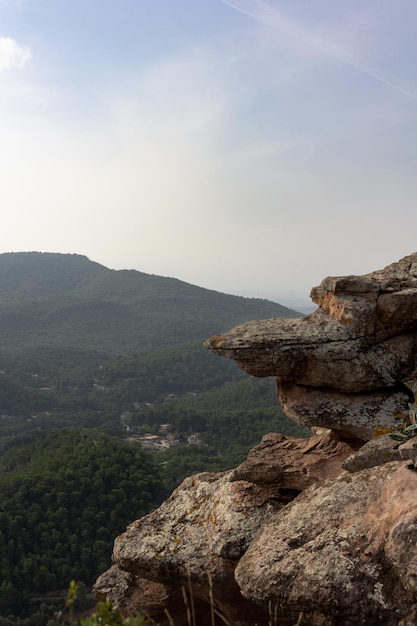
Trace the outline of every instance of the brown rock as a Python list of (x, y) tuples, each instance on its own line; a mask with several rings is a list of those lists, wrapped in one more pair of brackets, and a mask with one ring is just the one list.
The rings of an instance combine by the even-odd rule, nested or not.
[(414, 436), (405, 442), (399, 445), (398, 449), (401, 459), (414, 461), (412, 462), (417, 463), (417, 436)]
[(240, 626), (296, 623), (302, 610), (301, 624), (310, 626), (405, 625), (417, 624), (417, 481), (415, 440), (407, 441), (394, 450), (395, 442), (386, 434), (413, 421), (417, 415), (417, 252), (382, 270), (362, 276), (328, 277), (311, 293), (319, 309), (301, 320), (276, 319), (247, 323), (209, 340), (206, 345), (218, 354), (235, 359), (241, 368), (257, 376), (276, 376), (280, 401), (289, 417), (312, 428), (314, 435), (306, 441), (269, 433), (236, 470), (219, 474), (201, 474), (187, 479), (158, 510), (130, 525), (114, 544), (114, 567), (100, 578), (95, 588), (100, 597), (110, 598), (128, 614), (145, 609), (167, 626), (161, 611), (168, 606), (173, 612), (176, 626), (190, 623), (182, 605), (182, 588), (188, 589), (200, 626), (224, 623)]
[(331, 277), (325, 278), (319, 286), (312, 289), (311, 294), (312, 300), (342, 322), (354, 327), (358, 335), (368, 335), (373, 333), (385, 337), (392, 336), (411, 328), (415, 328), (415, 323), (417, 299), (417, 254), (412, 254), (385, 268), (363, 276)]
[(342, 464), (342, 468), (352, 472), (356, 472), (392, 461), (410, 460), (415, 464), (417, 461), (417, 436), (404, 440), (404, 444), (388, 435), (385, 435), (373, 440), (369, 441), (356, 452), (347, 458)]
[(308, 426), (323, 425), (341, 433), (347, 437), (355, 437), (366, 441), (374, 437), (393, 431), (406, 424), (408, 417), (409, 396), (403, 391), (377, 391), (373, 393), (348, 394), (328, 389), (319, 389), (301, 386), (290, 383), (283, 383), (278, 386), (278, 396), (285, 414), (297, 422)]
[[(190, 626), (183, 595), (185, 590), (189, 608), (192, 604), (198, 625), (266, 626), (275, 623), (285, 626), (295, 625), (302, 610), (302, 624), (313, 626), (353, 626), (357, 624), (380, 624), (395, 626), (403, 622), (413, 624), (417, 610), (417, 474), (412, 463), (405, 461), (390, 462), (351, 474), (341, 469), (342, 459), (355, 447), (330, 432), (299, 441), (270, 433), (236, 470), (220, 474), (201, 474), (187, 479), (158, 510), (130, 525), (125, 533), (116, 540), (113, 555), (115, 565), (96, 582), (95, 591), (98, 599), (110, 599), (128, 616), (142, 611), (162, 625)], [(299, 494), (296, 486), (307, 488)], [(290, 495), (282, 485), (294, 490)]]
[(369, 441), (364, 445), (355, 453), (343, 462), (342, 467), (350, 472), (354, 472), (384, 464), (391, 461), (401, 461), (403, 459), (398, 448), (398, 442), (386, 435), (373, 440)]
[[(253, 536), (263, 523), (286, 504), (288, 497), (282, 498), (279, 487), (274, 485), (259, 486), (245, 481), (230, 481), (230, 472), (222, 474), (202, 474), (186, 479), (156, 511), (130, 525), (124, 534), (117, 538), (114, 545), (113, 558), (116, 568), (127, 574), (130, 582), (123, 592), (123, 598), (117, 597), (117, 605), (127, 606), (130, 602), (129, 598), (138, 580), (145, 578), (169, 587), (191, 587), (195, 600), (204, 602), (207, 612), (210, 604), (210, 594), (214, 596), (217, 611), (231, 621), (246, 616), (241, 623), (250, 626), (257, 620), (266, 618), (266, 612), (243, 599), (233, 577), (234, 566), (247, 548)], [(139, 602), (136, 609), (146, 608)]]
[(214, 336), (205, 343), (207, 347), (218, 354), (235, 360), (240, 368), (255, 376), (276, 376), (279, 396), (287, 415), (306, 426), (314, 424), (334, 429), (340, 429), (344, 434), (369, 440), (382, 432), (396, 430), (415, 390), (408, 386), (408, 381), (417, 375), (417, 252), (381, 270), (362, 276), (332, 277), (325, 278), (320, 285), (312, 290), (312, 300), (320, 306), (314, 313), (302, 319), (290, 320), (283, 318), (249, 322), (236, 327), (224, 334)]
[(340, 626), (353, 626), (359, 624), (383, 624), (387, 626), (398, 626), (401, 618), (407, 619), (413, 612), (413, 606), (417, 601), (417, 506), (415, 495), (417, 488), (417, 472), (411, 471), (404, 462), (387, 464), (353, 474), (344, 473), (336, 478), (309, 488), (262, 526), (235, 570), (235, 578), (244, 596), (263, 605), (269, 602), (295, 610), (300, 608), (313, 616), (310, 623), (322, 623)]
[(99, 577), (94, 586), (93, 590), (97, 601), (110, 601), (126, 616), (136, 616), (140, 610), (141, 614), (146, 616), (161, 624), (167, 621), (167, 611), (171, 618), (178, 621), (174, 622), (179, 625), (184, 615), (184, 600), (180, 588), (166, 585), (157, 582), (139, 578), (114, 566)]
[(302, 439), (290, 437), (274, 433), (270, 433), (264, 436), (260, 444), (251, 450), (246, 460), (233, 471), (230, 476), (230, 481), (243, 480), (258, 484), (268, 484), (272, 483), (284, 490), (293, 490), (302, 491), (308, 487), (325, 479), (337, 476), (343, 469), (341, 463), (357, 449), (359, 444), (353, 440), (349, 442), (341, 440), (337, 433), (331, 431), (322, 435), (315, 435), (308, 439)]

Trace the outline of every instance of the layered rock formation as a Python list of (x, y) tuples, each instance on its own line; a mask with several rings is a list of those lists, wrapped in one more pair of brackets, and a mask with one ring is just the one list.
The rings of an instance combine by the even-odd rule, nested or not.
[(132, 523), (123, 535), (116, 539), (113, 552), (114, 566), (96, 582), (96, 594), (99, 599), (110, 599), (127, 614), (133, 614), (140, 610), (148, 614), (160, 624), (189, 624), (182, 589), (192, 598), (198, 626), (224, 623), (242, 626), (270, 624), (271, 612), (279, 610), (280, 624), (297, 622), (300, 606), (282, 607), (275, 603), (268, 609), (268, 603), (257, 605), (251, 598), (245, 599), (234, 577), (235, 569), (258, 532), (304, 490), (311, 486), (317, 486), (326, 479), (338, 476), (342, 470), (342, 464), (356, 449), (352, 443), (343, 441), (334, 433), (315, 435), (306, 440), (271, 433), (265, 437), (242, 464), (232, 471), (216, 474), (204, 473), (186, 479), (156, 511)]
[(281, 512), (264, 524), (241, 559), (235, 571), (235, 579), (244, 597), (263, 604), (269, 602), (293, 608), (301, 607), (310, 617), (306, 623), (339, 625), (378, 624), (397, 626), (402, 623), (416, 624), (417, 615), (417, 498), (417, 473), (401, 463), (389, 463), (353, 474), (345, 474), (305, 491)]
[(393, 626), (417, 624), (417, 473), (407, 461), (394, 461), (352, 473), (342, 470), (342, 464), (356, 452), (353, 446), (332, 432), (302, 440), (269, 433), (237, 469), (221, 474), (202, 474), (186, 479), (156, 511), (130, 525), (125, 533), (116, 539), (113, 556), (115, 565), (96, 582), (96, 598), (111, 600), (127, 615), (144, 612), (162, 626), (218, 625), (251, 626), (255, 625), (354, 626), (360, 624)]
[(417, 374), (416, 360), (417, 316), (417, 254), (413, 254), (381, 270), (363, 276), (331, 277), (324, 279), (319, 287), (313, 288), (311, 296), (319, 308), (307, 317), (296, 320), (282, 318), (249, 322), (236, 327), (227, 333), (212, 337), (205, 345), (215, 353), (235, 360), (240, 368), (255, 376), (274, 376), (277, 380), (278, 395), (285, 412), (296, 421), (308, 426), (317, 425), (341, 431), (346, 435), (368, 440), (378, 435), (398, 428), (408, 416), (410, 403), (414, 403)]
[(221, 474), (202, 474), (186, 479), (159, 509), (134, 523), (114, 542), (114, 566), (96, 582), (96, 597), (112, 600), (126, 615), (144, 611), (162, 626), (230, 624), (235, 626), (274, 625), (348, 626), (367, 625), (403, 626), (417, 624), (417, 438), (397, 442), (385, 434), (415, 419), (417, 308), (417, 253), (383, 270), (362, 277), (328, 278), (311, 293), (319, 308), (314, 314), (300, 320), (281, 319), (247, 323), (208, 341), (209, 348), (236, 360), (240, 367), (257, 376), (275, 376), (285, 410), (299, 422), (312, 426), (313, 435), (305, 440), (269, 433), (238, 468)]

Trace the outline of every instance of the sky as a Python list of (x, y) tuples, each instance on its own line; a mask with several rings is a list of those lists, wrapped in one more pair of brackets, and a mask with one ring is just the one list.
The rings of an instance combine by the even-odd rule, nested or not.
[(83, 254), (111, 269), (133, 269), (152, 274), (174, 277), (199, 286), (234, 294), (266, 297), (286, 303), (289, 297), (309, 298), (310, 289), (328, 275), (362, 274), (381, 268), (417, 250), (417, 3), (413, 0), (105, 0), (0, 0), (0, 252), (35, 251)]

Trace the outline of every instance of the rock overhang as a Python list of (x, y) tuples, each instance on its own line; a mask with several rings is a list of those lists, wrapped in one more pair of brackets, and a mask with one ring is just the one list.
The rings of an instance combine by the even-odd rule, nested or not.
[[(407, 384), (417, 371), (417, 252), (383, 269), (363, 276), (327, 277), (311, 293), (312, 300), (318, 305), (318, 309), (306, 317), (298, 319), (277, 318), (269, 320), (257, 320), (240, 325), (223, 334), (216, 335), (205, 342), (206, 347), (217, 354), (235, 360), (239, 368), (256, 377), (273, 376), (277, 379), (278, 395), (288, 416), (305, 425), (318, 425), (343, 431), (347, 435), (371, 439), (380, 431), (395, 430), (408, 414), (408, 404), (413, 401), (414, 390)], [(328, 401), (330, 393), (345, 395), (345, 401), (337, 402), (346, 408), (355, 406), (350, 424), (348, 413), (341, 415), (334, 411)], [(308, 394), (308, 405), (302, 405)], [(307, 394), (308, 389), (315, 393)], [(317, 422), (314, 416), (316, 408)]]
[(417, 411), (416, 323), (417, 307), (413, 302), (417, 268), (417, 254), (366, 277), (331, 278), (323, 280), (318, 311), (301, 320), (271, 320), (251, 322), (208, 341), (211, 350), (234, 359), (257, 375), (276, 375), (279, 398), (288, 415), (303, 424), (320, 426), (309, 439), (297, 439), (274, 433), (267, 434), (236, 469), (218, 474), (206, 473), (187, 478), (155, 512), (135, 522), (114, 542), (114, 567), (97, 581), (95, 591), (101, 599), (111, 599), (126, 614), (135, 614), (139, 608), (151, 612), (160, 624), (184, 623), (188, 618), (180, 607), (185, 587), (192, 596), (198, 623), (213, 626), (213, 608), (220, 621), (248, 626), (277, 623), (271, 608), (281, 610), (279, 623), (298, 624), (302, 609), (302, 622), (314, 626), (350, 626), (365, 623), (393, 625), (417, 623), (417, 508), (415, 495), (417, 484), (415, 437), (398, 446), (391, 436), (374, 437), (390, 431), (409, 417), (409, 411)]

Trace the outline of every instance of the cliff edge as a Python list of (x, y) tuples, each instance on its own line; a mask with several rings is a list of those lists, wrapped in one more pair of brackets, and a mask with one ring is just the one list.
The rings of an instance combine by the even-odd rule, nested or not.
[(216, 335), (206, 342), (206, 346), (215, 353), (234, 359), (240, 368), (255, 376), (274, 376), (277, 380), (278, 395), (285, 412), (296, 421), (308, 426), (319, 425), (341, 431), (346, 435), (368, 440), (397, 428), (408, 414), (408, 404), (414, 401), (417, 373), (416, 361), (417, 313), (417, 252), (383, 269), (363, 276), (326, 277), (319, 286), (312, 289), (311, 296), (319, 309), (306, 317), (296, 320), (282, 318), (244, 323), (221, 335)]
[[(204, 473), (186, 479), (156, 511), (132, 523), (123, 535), (116, 539), (113, 552), (114, 566), (100, 577), (94, 588), (98, 599), (111, 599), (126, 615), (144, 611), (160, 624), (188, 625), (190, 606), (199, 626), (225, 623), (240, 626), (295, 623), (316, 626), (356, 626), (360, 624), (404, 625), (417, 623), (417, 489), (416, 452), (413, 425), (416, 412), (417, 252), (379, 271), (362, 276), (328, 277), (311, 292), (318, 309), (307, 317), (296, 320), (281, 318), (247, 323), (208, 340), (206, 346), (218, 354), (234, 359), (242, 369), (256, 376), (276, 376), (279, 397), (288, 416), (313, 428), (310, 439), (299, 439), (268, 433), (238, 468), (219, 474)], [(411, 426), (408, 436), (397, 442), (387, 434)]]

